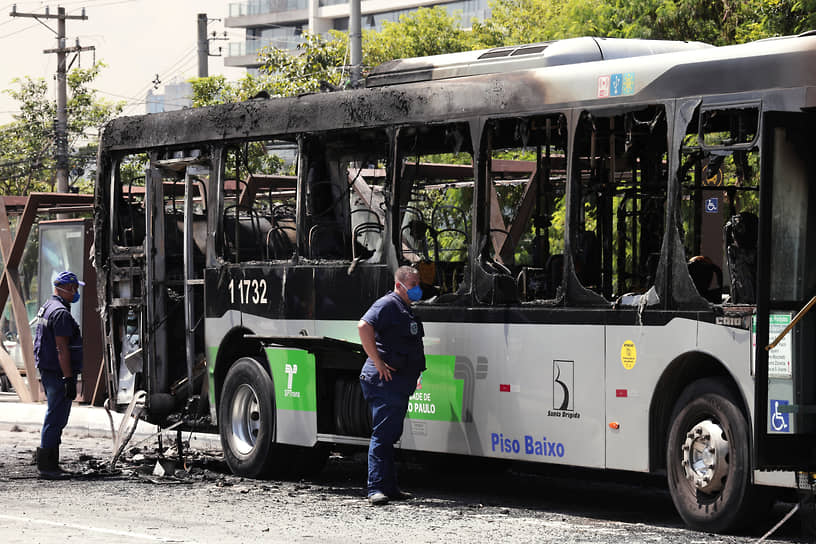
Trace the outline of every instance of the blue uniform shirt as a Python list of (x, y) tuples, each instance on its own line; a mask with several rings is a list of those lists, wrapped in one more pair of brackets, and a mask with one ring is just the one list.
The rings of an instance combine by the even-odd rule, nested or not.
[(38, 319), (34, 344), (34, 351), (37, 367), (44, 370), (61, 371), (56, 349), (56, 336), (62, 336), (69, 337), (70, 359), (74, 374), (81, 372), (83, 354), (82, 349), (82, 341), (79, 326), (71, 314), (68, 306), (56, 295), (52, 295), (40, 309), (37, 315)]
[[(377, 300), (361, 318), (373, 327), (375, 334), (376, 347), (383, 361), (399, 371), (414, 372), (419, 373), (426, 369), (423, 343), (424, 329), (421, 321), (414, 316), (409, 305), (394, 291)], [(373, 365), (369, 358), (366, 363)]]

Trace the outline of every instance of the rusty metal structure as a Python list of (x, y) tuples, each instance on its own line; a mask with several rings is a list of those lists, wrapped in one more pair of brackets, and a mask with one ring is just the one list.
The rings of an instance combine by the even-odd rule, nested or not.
[[(374, 300), (392, 287), (395, 267), (409, 263), (419, 268), (424, 297), (414, 308), (425, 324), (428, 371), (414, 396), (400, 447), (413, 450), (620, 470), (666, 472), (674, 503), (689, 526), (711, 531), (730, 531), (749, 519), (760, 503), (759, 486), (780, 485), (764, 470), (799, 469), (803, 488), (812, 485), (804, 471), (816, 470), (816, 383), (814, 318), (807, 314), (790, 321), (816, 287), (816, 263), (807, 227), (814, 220), (809, 187), (816, 167), (808, 150), (816, 102), (816, 36), (808, 34), (718, 49), (702, 44), (587, 38), (387, 63), (371, 72), (365, 88), (114, 119), (101, 138), (95, 201), (96, 257), (109, 387), (119, 408), (146, 389), (146, 417), (156, 422), (218, 429), (230, 469), (248, 477), (301, 472), (322, 462), (329, 444), (366, 445), (370, 422), (358, 383), (362, 355), (355, 323)], [(789, 324), (788, 342), (765, 348)]]
[[(35, 402), (42, 399), (34, 359), (32, 333), (25, 304), (19, 269), (29, 236), (35, 222), (46, 216), (61, 215), (92, 212), (93, 196), (64, 193), (33, 193), (28, 196), (0, 196), (0, 254), (3, 266), (0, 282), (0, 309), (10, 300), (12, 308), (27, 382), (23, 379), (14, 361), (5, 350), (0, 350), (0, 367), (23, 402)], [(88, 360), (84, 368), (83, 388), (78, 400), (88, 402), (100, 401), (106, 393), (95, 388), (101, 367), (100, 356), (99, 322), (96, 316), (96, 287), (91, 283), (91, 288), (85, 291), (86, 298), (83, 302), (84, 313), (90, 317), (84, 329), (85, 352)], [(88, 228), (88, 234), (84, 269), (77, 271), (86, 278), (95, 278), (88, 253), (93, 232)], [(12, 220), (17, 215), (16, 227), (12, 237)]]

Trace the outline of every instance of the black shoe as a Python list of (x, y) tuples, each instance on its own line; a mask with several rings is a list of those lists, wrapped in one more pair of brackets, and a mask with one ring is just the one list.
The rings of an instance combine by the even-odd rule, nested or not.
[(373, 506), (378, 506), (388, 504), (389, 500), (388, 496), (381, 492), (377, 492), (368, 497), (369, 504)]
[(58, 462), (58, 449), (54, 448), (38, 448), (37, 453), (37, 466), (40, 479), (51, 480), (62, 480), (69, 479), (70, 475), (60, 470)]
[(40, 469), (38, 475), (39, 479), (46, 480), (66, 480), (70, 479), (70, 475), (56, 470)]
[(408, 500), (414, 497), (411, 493), (399, 490), (394, 492), (388, 493), (389, 500), (398, 501)]

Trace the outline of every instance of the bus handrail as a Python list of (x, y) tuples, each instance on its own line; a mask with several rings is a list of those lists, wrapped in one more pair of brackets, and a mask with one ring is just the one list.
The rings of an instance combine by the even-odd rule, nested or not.
[(780, 334), (776, 338), (773, 342), (765, 347), (765, 351), (769, 351), (775, 347), (792, 329), (805, 314), (809, 312), (816, 303), (816, 295), (810, 299), (810, 300), (796, 315)]

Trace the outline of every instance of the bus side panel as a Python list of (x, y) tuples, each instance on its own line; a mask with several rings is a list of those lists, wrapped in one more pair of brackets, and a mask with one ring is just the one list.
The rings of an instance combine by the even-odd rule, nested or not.
[(696, 349), (697, 333), (697, 322), (685, 319), (674, 319), (663, 327), (635, 326), (608, 326), (606, 330), (606, 386), (605, 391), (607, 423), (618, 423), (618, 429), (605, 425), (606, 443), (606, 464), (607, 468), (645, 472), (649, 470), (649, 410), (653, 392), (667, 365), (680, 354)]
[[(596, 355), (603, 350), (603, 326), (522, 325), (430, 323), (425, 322), (425, 345), (429, 370), (422, 376), (422, 386), (413, 397), (401, 444), (405, 448), (591, 467), (603, 467), (603, 381), (597, 378), (603, 371), (603, 360)], [(445, 405), (458, 402), (458, 381), (462, 384), (461, 414), (445, 410)], [(435, 406), (431, 414), (428, 403)]]
[(701, 322), (698, 326), (698, 342), (699, 350), (712, 356), (724, 364), (738, 385), (750, 417), (749, 425), (753, 429), (754, 383), (751, 373), (752, 347), (751, 332), (743, 329)]
[(316, 376), (314, 355), (302, 350), (279, 348), (266, 348), (265, 351), (274, 382), (276, 418), (276, 442), (280, 443), (312, 447), (317, 443)]

